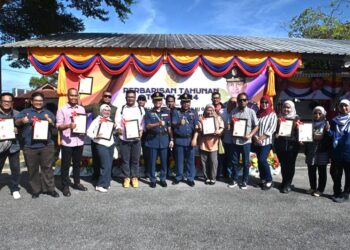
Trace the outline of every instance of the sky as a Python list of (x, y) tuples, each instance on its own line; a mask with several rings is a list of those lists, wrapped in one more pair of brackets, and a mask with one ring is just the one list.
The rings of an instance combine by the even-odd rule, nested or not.
[[(83, 18), (85, 26), (85, 32), (130, 33), (150, 33), (173, 34), (200, 34), (223, 35), (233, 35), (267, 37), (288, 37), (287, 25), (290, 21), (292, 17), (299, 15), (305, 8), (309, 7), (326, 9), (330, 1), (326, 0), (218, 0), (137, 0), (137, 2), (131, 7), (132, 13), (124, 23), (120, 21), (115, 13), (110, 8), (110, 21), (104, 22), (90, 18), (85, 18), (77, 11), (73, 10), (73, 12), (78, 18)], [(13, 87), (29, 89), (28, 83), (31, 76), (35, 76), (40, 77), (33, 67), (26, 69), (18, 69), (10, 68), (8, 64), (5, 60), (6, 56), (2, 56), (2, 85), (3, 91), (12, 91)], [(350, 8), (347, 8), (342, 15), (347, 20), (350, 15)]]

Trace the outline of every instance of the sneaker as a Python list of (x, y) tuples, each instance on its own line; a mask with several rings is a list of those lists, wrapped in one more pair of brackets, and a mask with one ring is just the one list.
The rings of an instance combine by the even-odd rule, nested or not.
[(247, 185), (246, 182), (242, 182), (241, 186), (240, 187), (242, 190), (246, 190), (247, 189)]
[(12, 193), (14, 199), (16, 200), (21, 198), (21, 196), (19, 192), (20, 191), (14, 191), (13, 194)]
[(210, 180), (208, 179), (206, 179), (205, 182), (206, 185), (210, 184)]
[(312, 195), (316, 197), (319, 197), (323, 194), (321, 193), (323, 192), (317, 191), (312, 194)]
[(125, 188), (129, 188), (130, 186), (130, 178), (125, 178), (123, 183), (123, 187)]
[(133, 177), (131, 181), (132, 182), (132, 186), (135, 188), (138, 188), (139, 185), (138, 180), (136, 177)]
[(156, 188), (156, 182), (150, 182), (150, 184), (149, 184), (151, 188)]
[(210, 185), (215, 185), (216, 181), (214, 180), (210, 180)]
[(308, 194), (312, 194), (316, 192), (316, 190), (310, 188), (310, 189), (305, 192)]
[(96, 186), (96, 191), (104, 193), (106, 193), (108, 190), (102, 187)]
[(231, 180), (228, 185), (229, 188), (233, 188), (237, 186), (237, 182), (236, 182), (232, 180)]
[(263, 185), (262, 189), (266, 191), (272, 188), (273, 186), (273, 182), (267, 182)]
[(195, 186), (195, 182), (193, 181), (188, 180), (187, 183), (190, 187), (194, 187)]

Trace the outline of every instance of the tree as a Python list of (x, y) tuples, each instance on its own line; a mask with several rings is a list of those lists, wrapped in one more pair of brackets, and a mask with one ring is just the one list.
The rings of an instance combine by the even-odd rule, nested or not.
[[(335, 39), (339, 40), (350, 39), (350, 25), (349, 20), (344, 19), (342, 16), (342, 10), (349, 7), (350, 0), (337, 0), (335, 1), (331, 1), (327, 9), (323, 10), (319, 7), (315, 9), (310, 7), (302, 11), (299, 15), (292, 18), (289, 24), (289, 31), (288, 33), (289, 37), (321, 39)], [(311, 60), (303, 59), (305, 71), (311, 70), (314, 71), (334, 70), (332, 69), (341, 67), (343, 63), (329, 60)]]
[(334, 39), (350, 39), (350, 25), (349, 20), (345, 20), (342, 16), (342, 9), (347, 8), (350, 1), (342, 0), (339, 0), (330, 2), (328, 12), (324, 11), (319, 7), (315, 9), (309, 7), (302, 11), (301, 14), (292, 18), (289, 25), (289, 31), (288, 33), (289, 37), (306, 38)]
[[(58, 34), (66, 32), (78, 32), (84, 30), (83, 20), (66, 11), (79, 10), (86, 17), (96, 18), (105, 21), (109, 20), (109, 11), (106, 10), (107, 7), (113, 7), (119, 18), (124, 23), (131, 12), (130, 6), (136, 1), (132, 0), (44, 0), (0, 0), (0, 43), (6, 43), (13, 42), (27, 39), (38, 38), (53, 34)], [(11, 67), (28, 67), (29, 63), (25, 55), (20, 55), (20, 57), (11, 63)], [(9, 55), (8, 60), (13, 60)]]
[(41, 86), (48, 83), (56, 85), (57, 79), (58, 79), (58, 75), (57, 73), (53, 73), (55, 74), (49, 76), (33, 77), (30, 78), (29, 85), (32, 89), (36, 89)]

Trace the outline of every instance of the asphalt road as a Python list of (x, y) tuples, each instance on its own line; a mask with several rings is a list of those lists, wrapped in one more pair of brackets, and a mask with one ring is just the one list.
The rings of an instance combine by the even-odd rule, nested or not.
[[(104, 194), (95, 192), (91, 183), (82, 181), (90, 189), (86, 192), (72, 191), (72, 196), (68, 198), (62, 196), (56, 199), (42, 194), (39, 199), (33, 200), (26, 190), (27, 173), (23, 172), (22, 180), (21, 199), (14, 201), (6, 184), (10, 181), (8, 174), (2, 176), (0, 186), (0, 229), (0, 249), (175, 249), (201, 249), (205, 248), (224, 249), (350, 249), (350, 203), (336, 204), (327, 197), (332, 193), (332, 180), (328, 179), (327, 188), (324, 197), (316, 198), (304, 192), (309, 188), (306, 169), (298, 169), (294, 180), (295, 190), (289, 194), (281, 194), (275, 187), (267, 192), (251, 185), (245, 190), (227, 188), (225, 183), (219, 182), (214, 186), (208, 186), (198, 180), (194, 189), (183, 183), (173, 187), (168, 180), (169, 187), (152, 189), (145, 183), (141, 183), (138, 189), (123, 189), (120, 183), (113, 180), (111, 190)], [(280, 177), (275, 177), (276, 185), (280, 182)]]

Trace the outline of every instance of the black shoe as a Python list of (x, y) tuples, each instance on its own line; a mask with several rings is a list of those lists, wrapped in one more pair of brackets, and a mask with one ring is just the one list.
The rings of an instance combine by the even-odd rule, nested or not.
[(242, 182), (240, 186), (240, 189), (245, 190), (247, 189), (247, 185), (246, 182)]
[(195, 182), (193, 181), (187, 181), (187, 183), (190, 187), (194, 187), (195, 186)]
[(65, 197), (70, 197), (71, 195), (71, 191), (70, 193), (69, 187), (64, 187), (62, 191), (62, 192)]
[(156, 182), (150, 182), (150, 187), (152, 188), (156, 188)]
[(176, 185), (180, 183), (180, 181), (176, 179), (174, 181), (173, 179), (172, 185)]
[(282, 187), (280, 191), (281, 193), (288, 194), (291, 190), (292, 189), (288, 186), (286, 187)]
[(59, 194), (55, 191), (48, 191), (50, 192), (46, 192), (46, 194), (51, 196), (55, 198), (58, 198), (59, 196)]
[(84, 186), (82, 184), (78, 183), (79, 184), (74, 184), (73, 187), (74, 189), (82, 191), (87, 191), (88, 189)]
[(32, 196), (33, 199), (39, 198), (40, 194), (41, 193), (33, 193)]
[(167, 182), (165, 181), (160, 181), (160, 185), (163, 187), (167, 187)]

